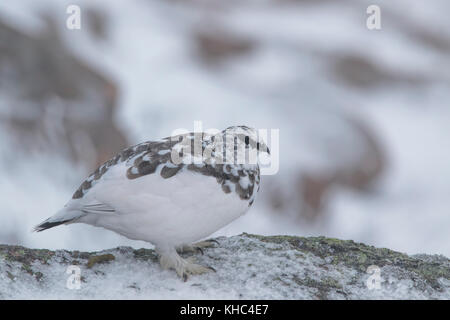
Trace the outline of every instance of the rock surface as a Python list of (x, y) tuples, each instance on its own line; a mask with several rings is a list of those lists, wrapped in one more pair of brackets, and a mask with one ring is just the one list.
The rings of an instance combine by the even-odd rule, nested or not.
[[(6, 245), (0, 245), (0, 299), (209, 299), (450, 299), (450, 260), (444, 256), (420, 255), (411, 256), (383, 248), (377, 248), (354, 242), (322, 237), (264, 236), (244, 234), (238, 236), (216, 238), (220, 244), (213, 248), (203, 250), (205, 254), (197, 256), (198, 262), (215, 268), (218, 272), (189, 278), (188, 282), (182, 282), (173, 271), (165, 271), (160, 268), (157, 256), (153, 250), (122, 247), (93, 253), (61, 250), (55, 251), (35, 249)], [(79, 290), (73, 280), (79, 270), (80, 281)]]

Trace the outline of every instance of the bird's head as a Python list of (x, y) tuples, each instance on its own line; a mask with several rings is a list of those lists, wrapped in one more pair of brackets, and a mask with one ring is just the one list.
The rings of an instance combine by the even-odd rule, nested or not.
[(266, 153), (270, 155), (270, 151), (266, 144), (263, 140), (259, 135), (257, 130), (253, 128), (242, 125), (240, 126), (233, 126), (223, 130), (223, 135), (230, 135), (236, 138), (238, 145), (244, 144), (246, 149), (252, 149), (252, 150), (256, 149), (258, 153)]

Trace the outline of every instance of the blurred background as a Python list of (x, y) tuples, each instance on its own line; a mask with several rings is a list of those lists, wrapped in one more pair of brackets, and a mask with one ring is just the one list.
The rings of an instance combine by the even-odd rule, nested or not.
[[(84, 178), (100, 164), (127, 145), (168, 136), (177, 128), (193, 129), (194, 120), (202, 120), (204, 128), (222, 128), (243, 124), (257, 128), (278, 128), (280, 132), (280, 169), (278, 175), (262, 177), (261, 193), (248, 214), (214, 235), (231, 235), (241, 233), (315, 235), (350, 239), (409, 253), (438, 253), (450, 256), (450, 28), (449, 1), (391, 0), (387, 1), (341, 0), (131, 0), (106, 1), (17, 0), (0, 2), (0, 243), (19, 244), (36, 248), (98, 250), (121, 245), (149, 247), (146, 243), (128, 240), (109, 231), (84, 225), (63, 226), (38, 234), (29, 232), (33, 226), (54, 213), (67, 202)], [(368, 30), (366, 9), (371, 3), (381, 7), (381, 30)], [(81, 29), (70, 30), (66, 26), (68, 4), (78, 5), (81, 10)]]

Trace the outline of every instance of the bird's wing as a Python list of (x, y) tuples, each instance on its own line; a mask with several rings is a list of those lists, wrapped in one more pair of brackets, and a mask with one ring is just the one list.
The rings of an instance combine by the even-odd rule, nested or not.
[(84, 204), (80, 209), (83, 213), (88, 214), (112, 214), (116, 213), (116, 210), (110, 206), (106, 204), (98, 202), (94, 202), (89, 204)]
[[(155, 172), (157, 166), (168, 161), (170, 157), (170, 152), (171, 148), (175, 142), (167, 138), (156, 141), (149, 141), (125, 149), (103, 164), (84, 181), (73, 195), (72, 200), (81, 199), (97, 184), (102, 181), (105, 174), (115, 167), (121, 164), (125, 164), (126, 168), (126, 178), (131, 179), (135, 179)], [(168, 174), (172, 174), (173, 170), (172, 168)]]

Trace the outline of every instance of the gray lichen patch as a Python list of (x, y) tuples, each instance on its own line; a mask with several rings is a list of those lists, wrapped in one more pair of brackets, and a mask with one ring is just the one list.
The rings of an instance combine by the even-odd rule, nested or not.
[(135, 259), (146, 261), (158, 262), (158, 257), (155, 251), (154, 250), (141, 248), (142, 249), (134, 250), (133, 249), (133, 254)]
[(13, 261), (22, 263), (30, 265), (33, 262), (37, 260), (44, 264), (56, 254), (52, 251), (44, 249), (30, 249), (20, 246), (0, 245), (0, 257), (8, 261)]
[(97, 255), (90, 257), (87, 263), (87, 267), (90, 268), (97, 264), (106, 263), (115, 260), (115, 256), (111, 254), (103, 254), (101, 255)]

